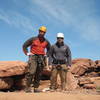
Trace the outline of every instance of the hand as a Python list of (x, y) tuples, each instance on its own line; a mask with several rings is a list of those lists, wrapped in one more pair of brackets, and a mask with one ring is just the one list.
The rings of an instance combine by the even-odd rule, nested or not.
[(68, 68), (69, 71), (71, 67), (71, 66), (67, 66)]
[(30, 51), (28, 54), (27, 52), (27, 56), (33, 55)]
[(47, 66), (43, 69), (46, 70), (51, 71), (52, 67), (51, 65)]
[(52, 65), (49, 65), (48, 68), (50, 71), (52, 69)]
[(44, 69), (45, 70), (46, 70), (50, 71), (52, 67), (50, 64), (49, 66), (45, 66)]

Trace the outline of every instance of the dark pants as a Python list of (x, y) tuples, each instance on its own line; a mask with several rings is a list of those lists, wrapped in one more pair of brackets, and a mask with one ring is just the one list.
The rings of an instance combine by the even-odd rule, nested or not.
[(42, 72), (45, 65), (44, 62), (44, 56), (42, 55), (33, 55), (29, 57), (28, 65), (29, 65), (27, 69), (26, 78), (26, 82), (27, 88), (31, 87), (33, 85), (34, 88), (38, 88), (40, 83), (41, 73)]

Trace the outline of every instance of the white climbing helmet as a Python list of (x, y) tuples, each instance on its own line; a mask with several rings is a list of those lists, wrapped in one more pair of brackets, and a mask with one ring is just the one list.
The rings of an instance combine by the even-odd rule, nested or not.
[(57, 38), (64, 38), (64, 34), (62, 33), (57, 33)]

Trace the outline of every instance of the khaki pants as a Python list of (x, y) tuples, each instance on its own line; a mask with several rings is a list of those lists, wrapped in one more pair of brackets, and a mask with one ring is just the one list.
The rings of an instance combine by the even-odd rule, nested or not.
[(66, 65), (64, 64), (62, 65), (57, 65), (53, 66), (52, 70), (51, 79), (51, 84), (50, 88), (52, 89), (56, 89), (57, 82), (57, 78), (58, 74), (59, 74), (61, 81), (61, 89), (64, 90), (66, 89), (66, 77), (68, 69)]
[(27, 72), (25, 78), (26, 76), (26, 83), (27, 87), (26, 88), (32, 87), (31, 86), (32, 84), (34, 88), (38, 88), (40, 83), (41, 73), (42, 72), (45, 65), (44, 62), (44, 57), (41, 55), (35, 55), (37, 56), (34, 55), (29, 57), (28, 65), (29, 65), (27, 69)]

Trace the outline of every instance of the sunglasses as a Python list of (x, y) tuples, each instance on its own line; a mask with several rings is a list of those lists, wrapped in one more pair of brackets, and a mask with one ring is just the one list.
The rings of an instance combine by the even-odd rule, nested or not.
[(63, 39), (65, 38), (60, 37), (57, 37), (57, 39)]

